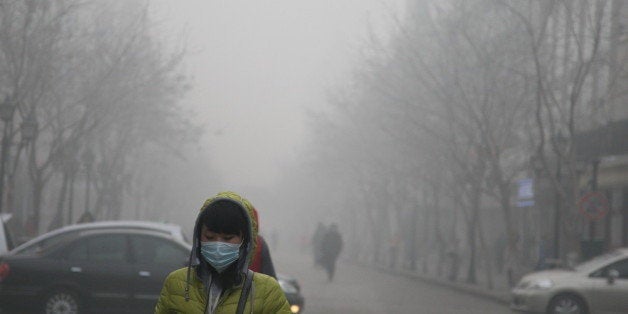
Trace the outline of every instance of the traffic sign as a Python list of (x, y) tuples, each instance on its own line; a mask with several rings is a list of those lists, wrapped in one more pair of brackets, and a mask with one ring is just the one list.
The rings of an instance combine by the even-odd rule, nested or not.
[(609, 204), (608, 200), (604, 194), (596, 191), (597, 192), (591, 192), (585, 195), (579, 200), (578, 205), (580, 213), (584, 215), (588, 219), (592, 221), (596, 221), (604, 217), (608, 213), (609, 209)]
[(518, 207), (525, 207), (534, 206), (534, 196), (533, 179), (528, 178), (522, 179), (517, 181), (518, 186), (516, 203)]

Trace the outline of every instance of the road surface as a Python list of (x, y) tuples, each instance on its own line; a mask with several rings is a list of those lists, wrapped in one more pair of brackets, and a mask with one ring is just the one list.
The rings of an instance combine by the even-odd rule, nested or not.
[(369, 268), (342, 261), (338, 262), (336, 277), (333, 282), (328, 282), (323, 270), (315, 268), (311, 258), (304, 254), (287, 254), (283, 252), (273, 252), (273, 260), (277, 272), (295, 277), (299, 280), (305, 300), (304, 313), (311, 314), (344, 313), (342, 314), (358, 313), (362, 314), (381, 313), (393, 314), (399, 313), (444, 314), (453, 313), (476, 314), (496, 314), (511, 313), (507, 306), (485, 299), (436, 285), (430, 285), (423, 281), (380, 272)]

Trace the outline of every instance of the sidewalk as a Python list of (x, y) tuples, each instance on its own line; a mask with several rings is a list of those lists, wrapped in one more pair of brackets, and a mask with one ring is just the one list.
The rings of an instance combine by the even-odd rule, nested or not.
[[(511, 299), (510, 290), (505, 284), (497, 284), (497, 281), (502, 280), (506, 281), (503, 275), (495, 275), (495, 287), (492, 289), (488, 289), (484, 283), (480, 282), (477, 284), (470, 284), (459, 281), (464, 279), (460, 278), (456, 281), (451, 281), (432, 275), (424, 275), (414, 271), (396, 269), (392, 269), (382, 266), (376, 266), (358, 263), (359, 267), (374, 268), (381, 272), (404, 277), (411, 278), (425, 282), (432, 285), (437, 285), (485, 299), (502, 304), (508, 305)], [(479, 272), (478, 277), (482, 274)]]

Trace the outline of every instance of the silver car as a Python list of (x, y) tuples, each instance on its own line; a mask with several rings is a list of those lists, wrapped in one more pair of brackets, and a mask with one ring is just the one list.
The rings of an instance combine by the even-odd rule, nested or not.
[(11, 253), (21, 253), (40, 250), (44, 247), (50, 246), (63, 241), (67, 238), (72, 237), (76, 234), (82, 231), (89, 230), (123, 229), (144, 230), (162, 233), (182, 242), (190, 243), (186, 237), (182, 229), (179, 225), (173, 224), (142, 221), (102, 221), (98, 222), (82, 223), (67, 226), (48, 232), (30, 240), (14, 248)]
[(622, 248), (600, 256), (579, 265), (572, 269), (560, 269), (535, 272), (524, 276), (518, 284), (512, 291), (512, 297), (511, 310), (533, 313), (586, 313), (591, 314), (614, 313), (628, 313), (628, 248)]

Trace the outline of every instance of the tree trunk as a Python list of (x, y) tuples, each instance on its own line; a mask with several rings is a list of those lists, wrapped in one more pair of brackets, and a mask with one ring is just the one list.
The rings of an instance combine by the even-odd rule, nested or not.
[(486, 270), (485, 273), (487, 281), (487, 288), (491, 290), (494, 288), (493, 268), (492, 261), (492, 255), (489, 251), (485, 242), (484, 232), (482, 223), (482, 219), (478, 219), (478, 233), (481, 249), (483, 253), (484, 258), (483, 258)]
[(32, 222), (29, 226), (29, 230), (28, 231), (30, 235), (34, 236), (39, 234), (41, 214), (41, 204), (43, 196), (44, 188), (44, 184), (40, 180), (36, 180), (33, 184), (33, 211)]
[(468, 226), (469, 246), (470, 253), (469, 260), (469, 264), (467, 276), (467, 282), (473, 284), (477, 283), (476, 253), (477, 249), (476, 238), (477, 233), (477, 229), (479, 222), (479, 215), (481, 188), (481, 184), (474, 184), (471, 190), (470, 201), (471, 199), (471, 218), (468, 222)]
[(68, 183), (69, 182), (67, 173), (64, 171), (62, 182), (61, 189), (59, 193), (55, 215), (50, 222), (47, 229), (49, 231), (62, 227), (64, 220), (63, 218), (66, 195), (67, 195)]
[(70, 176), (69, 188), (68, 197), (68, 225), (70, 225), (74, 223), (74, 218), (73, 220), (74, 212), (74, 192), (75, 188), (74, 184), (76, 175), (76, 172), (72, 172)]

